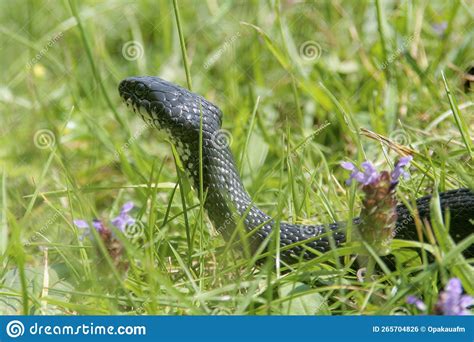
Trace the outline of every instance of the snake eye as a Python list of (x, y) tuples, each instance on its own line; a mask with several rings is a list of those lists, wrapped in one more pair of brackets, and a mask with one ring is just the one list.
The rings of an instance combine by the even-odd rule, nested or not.
[(135, 87), (135, 93), (138, 97), (142, 97), (146, 94), (147, 90), (146, 86), (141, 83), (137, 83)]

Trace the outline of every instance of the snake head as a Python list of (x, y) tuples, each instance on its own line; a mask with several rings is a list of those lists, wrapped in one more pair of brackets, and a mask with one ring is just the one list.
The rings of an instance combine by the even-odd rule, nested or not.
[(164, 131), (174, 140), (189, 144), (198, 142), (202, 114), (202, 125), (203, 135), (212, 134), (221, 128), (222, 112), (214, 105), (202, 97), (172, 83), (166, 81), (157, 77), (147, 76), (141, 77), (131, 77), (122, 81), (119, 86), (119, 93), (127, 105), (131, 105), (135, 112), (139, 113), (145, 121)]

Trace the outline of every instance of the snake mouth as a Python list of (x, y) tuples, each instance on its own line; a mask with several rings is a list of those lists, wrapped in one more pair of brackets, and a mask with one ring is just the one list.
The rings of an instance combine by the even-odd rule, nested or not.
[(130, 77), (122, 81), (119, 85), (119, 94), (127, 105), (132, 107), (134, 111), (139, 113), (145, 121), (151, 122), (160, 129), (166, 129), (174, 138), (184, 137), (189, 134), (193, 135), (196, 131), (199, 132), (201, 115), (203, 120), (203, 131), (214, 132), (220, 128), (222, 113), (217, 107), (200, 96), (192, 93), (187, 90), (159, 78), (151, 76), (143, 76), (139, 77)]
[(151, 110), (149, 98), (149, 92), (150, 90), (146, 83), (137, 77), (132, 77), (124, 80), (119, 84), (119, 93), (126, 105), (129, 107), (131, 106), (134, 112), (138, 112), (143, 116), (144, 113), (150, 114)]

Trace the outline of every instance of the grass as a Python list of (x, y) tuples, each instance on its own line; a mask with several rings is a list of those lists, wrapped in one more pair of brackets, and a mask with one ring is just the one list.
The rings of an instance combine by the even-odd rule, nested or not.
[[(36, 1), (0, 3), (1, 80), (0, 89), (1, 133), (0, 313), (4, 314), (373, 314), (418, 313), (404, 301), (408, 294), (420, 296), (432, 307), (448, 277), (460, 277), (466, 290), (473, 295), (472, 262), (463, 258), (461, 251), (473, 242), (472, 236), (457, 245), (451, 240), (437, 211), (432, 229), (438, 245), (426, 233), (424, 242), (395, 241), (393, 247), (398, 260), (393, 270), (386, 268), (371, 279), (360, 283), (352, 266), (355, 249), (352, 245), (291, 265), (275, 265), (278, 241), (269, 241), (269, 251), (254, 255), (234, 250), (213, 229), (169, 145), (122, 104), (117, 92), (118, 81), (130, 75), (157, 75), (184, 86), (189, 86), (219, 106), (224, 114), (223, 127), (231, 133), (232, 149), (246, 187), (257, 205), (279, 220), (294, 222), (328, 222), (357, 216), (360, 203), (358, 190), (343, 185), (347, 175), (339, 166), (340, 160), (373, 160), (382, 168), (389, 169), (398, 148), (416, 152), (410, 179), (399, 186), (399, 197), (408, 204), (435, 188), (474, 187), (472, 165), (473, 93), (463, 92), (463, 71), (474, 62), (472, 2), (319, 1), (315, 3), (212, 1), (196, 4), (188, 1), (128, 2), (109, 0), (102, 2), (68, 0), (60, 2)], [(132, 215), (140, 220), (139, 233), (129, 237), (118, 235), (129, 271), (125, 273), (109, 255), (104, 244), (80, 238), (82, 232), (73, 225), (73, 219), (113, 218), (129, 199), (136, 204)], [(448, 27), (440, 35), (433, 26), (445, 22)], [(361, 133), (362, 127), (380, 135)], [(61, 33), (60, 39), (52, 43), (52, 37)], [(388, 138), (394, 152), (381, 138)], [(129, 41), (134, 49), (123, 49)]]

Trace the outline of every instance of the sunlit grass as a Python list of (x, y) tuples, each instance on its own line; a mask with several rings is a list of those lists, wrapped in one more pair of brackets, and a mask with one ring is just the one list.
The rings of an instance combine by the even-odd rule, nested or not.
[[(338, 165), (343, 160), (361, 161), (368, 159), (386, 167), (397, 154), (379, 139), (370, 139), (359, 130), (365, 128), (416, 152), (410, 179), (399, 186), (399, 195), (408, 204), (421, 195), (447, 189), (474, 186), (472, 167), (473, 94), (463, 91), (463, 71), (473, 62), (473, 11), (463, 2), (401, 3), (394, 7), (385, 1), (332, 2), (319, 0), (316, 4), (217, 2), (162, 1), (158, 3), (109, 1), (100, 3), (72, 0), (63, 2), (1, 2), (0, 7), (1, 78), (0, 89), (1, 154), (0, 313), (49, 314), (371, 314), (415, 313), (404, 301), (408, 293), (422, 296), (427, 304), (434, 304), (440, 287), (451, 276), (461, 277), (465, 288), (473, 295), (472, 260), (465, 260), (461, 251), (473, 242), (472, 236), (456, 246), (439, 220), (432, 227), (440, 246), (417, 242), (395, 241), (396, 263), (363, 283), (357, 278), (354, 254), (358, 249), (352, 245), (294, 264), (274, 264), (279, 248), (276, 239), (267, 241), (268, 249), (255, 254), (236, 250), (219, 237), (203, 213), (199, 200), (174, 157), (172, 147), (122, 104), (116, 89), (120, 80), (131, 75), (156, 75), (190, 88), (217, 104), (224, 112), (223, 127), (232, 134), (232, 149), (246, 187), (257, 205), (280, 221), (313, 223), (347, 220), (359, 214), (359, 192), (343, 183), (347, 175)], [(102, 244), (81, 238), (82, 232), (73, 225), (73, 219), (112, 219), (129, 200), (135, 203), (133, 214), (141, 223), (141, 234), (133, 237), (117, 235), (124, 248), (122, 259), (128, 263), (128, 272), (118, 269)], [(132, 40), (139, 49), (137, 56), (124, 53), (123, 46)], [(441, 35), (433, 25), (445, 22), (448, 28)], [(313, 55), (301, 46), (313, 47)], [(50, 44), (60, 32), (61, 38)]]

